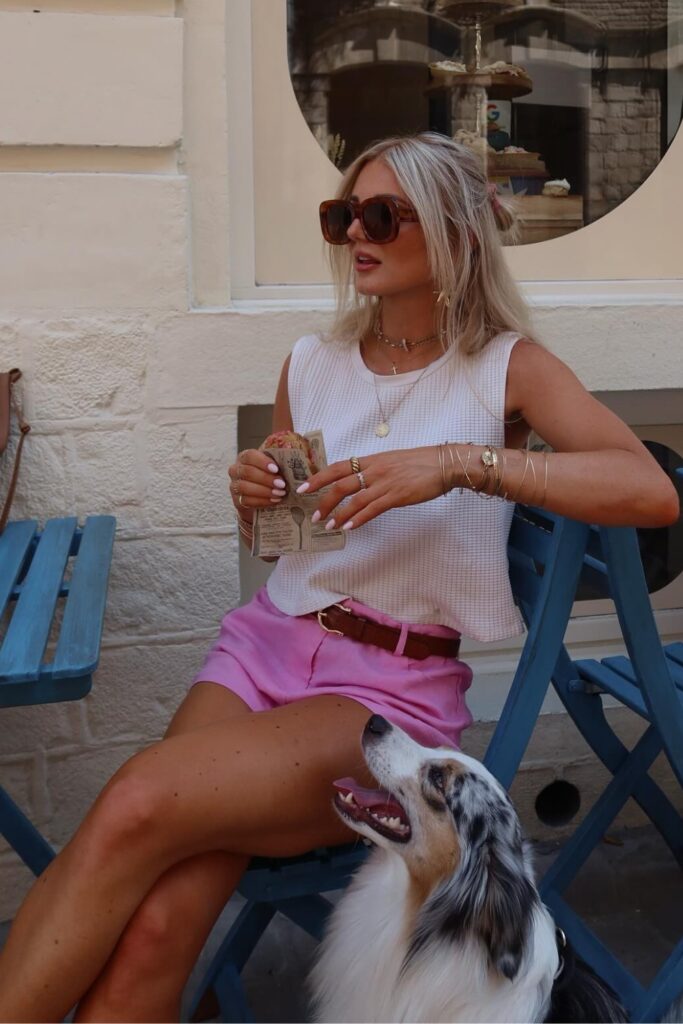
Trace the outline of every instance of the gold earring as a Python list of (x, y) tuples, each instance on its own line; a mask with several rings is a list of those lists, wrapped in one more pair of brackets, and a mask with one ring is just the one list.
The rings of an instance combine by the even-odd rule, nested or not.
[(436, 302), (437, 305), (444, 304), (446, 308), (450, 308), (450, 300), (445, 290), (441, 290), (438, 295)]

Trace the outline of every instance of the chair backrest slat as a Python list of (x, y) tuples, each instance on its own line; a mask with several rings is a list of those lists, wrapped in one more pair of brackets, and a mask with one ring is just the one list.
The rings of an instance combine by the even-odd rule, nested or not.
[(10, 522), (0, 536), (0, 616), (4, 613), (15, 585), (28, 555), (31, 543), (36, 533), (38, 526), (36, 521)]
[(17, 682), (38, 680), (41, 664), (47, 642), (77, 522), (75, 518), (54, 519), (48, 522), (41, 536), (25, 579), (0, 652), (0, 678), (11, 676)]
[(72, 677), (75, 673), (86, 674), (93, 672), (98, 661), (106, 598), (106, 588), (101, 581), (107, 577), (115, 531), (115, 519), (109, 515), (87, 518), (83, 531), (78, 554), (71, 580), (59, 637), (51, 667), (51, 676), (56, 679)]

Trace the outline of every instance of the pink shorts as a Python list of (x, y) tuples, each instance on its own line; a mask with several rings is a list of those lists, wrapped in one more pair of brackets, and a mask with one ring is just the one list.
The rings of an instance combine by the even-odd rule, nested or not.
[[(433, 655), (421, 661), (324, 631), (315, 615), (292, 616), (278, 610), (269, 598), (266, 587), (262, 587), (249, 603), (228, 613), (223, 619), (219, 637), (193, 682), (209, 681), (223, 685), (240, 696), (253, 711), (266, 710), (315, 695), (347, 696), (399, 726), (424, 746), (459, 747), (461, 733), (473, 721), (464, 698), (473, 676), (470, 667), (460, 660)], [(349, 598), (343, 603), (357, 614), (398, 628), (402, 624)], [(450, 637), (459, 635), (445, 626), (410, 625), (411, 631)]]

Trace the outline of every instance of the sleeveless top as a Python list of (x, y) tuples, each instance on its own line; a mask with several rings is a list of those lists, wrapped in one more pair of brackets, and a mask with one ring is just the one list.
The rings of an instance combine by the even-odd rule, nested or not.
[[(442, 624), (478, 641), (495, 641), (524, 632), (521, 616), (514, 603), (508, 577), (507, 542), (514, 505), (499, 498), (488, 499), (457, 489), (422, 504), (392, 509), (347, 534), (345, 548), (320, 554), (302, 553), (281, 557), (267, 583), (270, 600), (285, 614), (303, 615), (350, 597), (405, 623)], [(505, 394), (509, 356), (520, 335), (506, 332), (495, 337), (478, 356), (466, 357), (451, 349), (423, 370), (376, 377), (364, 364), (358, 343), (344, 344), (304, 335), (294, 346), (289, 369), (289, 398), (295, 432), (322, 429), (329, 464), (355, 456), (455, 441), (503, 447)], [(385, 417), (391, 429), (387, 437), (379, 438), (374, 430)]]

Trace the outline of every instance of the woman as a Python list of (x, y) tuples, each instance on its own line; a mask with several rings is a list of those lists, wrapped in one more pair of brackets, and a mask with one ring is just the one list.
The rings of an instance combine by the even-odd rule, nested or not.
[[(470, 719), (463, 699), (471, 671), (456, 658), (459, 633), (485, 640), (512, 635), (521, 629), (507, 581), (506, 540), (514, 500), (544, 505), (555, 512), (606, 524), (666, 525), (676, 520), (679, 505), (672, 485), (630, 430), (586, 392), (568, 368), (528, 336), (523, 305), (506, 268), (496, 230), (511, 223), (471, 152), (436, 134), (377, 143), (356, 160), (343, 178), (336, 203), (323, 204), (321, 219), (338, 285), (339, 310), (329, 341), (301, 338), (283, 369), (275, 403), (274, 429), (323, 430), (331, 465), (304, 485), (311, 494), (327, 483), (318, 516), (346, 532), (346, 547), (320, 555), (299, 554), (280, 559), (265, 592), (225, 618), (221, 635), (163, 740), (131, 759), (109, 782), (73, 839), (39, 879), (17, 917), (0, 961), (0, 1015), (3, 1020), (57, 1020), (80, 1000), (76, 1020), (169, 1020), (177, 1016), (182, 988), (211, 926), (252, 855), (290, 855), (350, 838), (330, 807), (331, 780), (362, 772), (358, 738), (370, 711), (379, 711), (428, 744), (456, 743)], [(266, 454), (249, 449), (228, 469), (241, 532), (249, 540), (253, 511), (281, 501), (284, 485)], [(523, 451), (532, 428), (554, 449), (550, 455)]]

